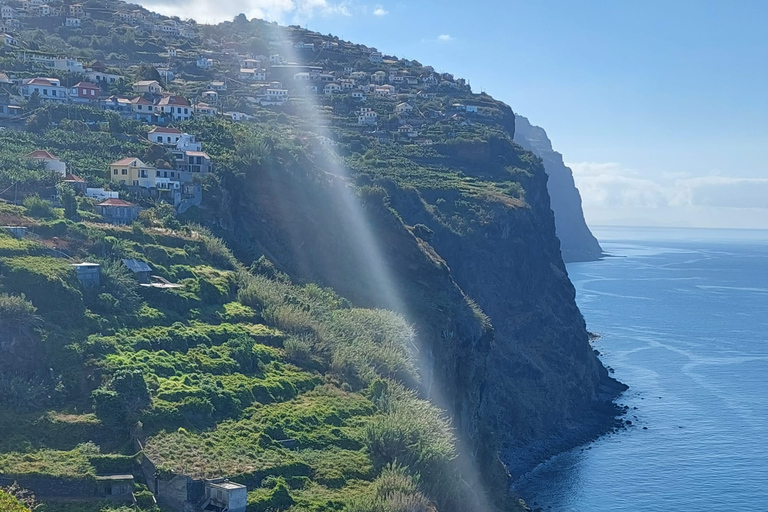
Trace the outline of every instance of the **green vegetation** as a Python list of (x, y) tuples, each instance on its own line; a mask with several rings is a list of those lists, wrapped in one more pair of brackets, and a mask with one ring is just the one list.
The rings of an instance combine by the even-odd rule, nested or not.
[(28, 508), (27, 508), (13, 496), (0, 489), (0, 510), (3, 510), (5, 512), (30, 512)]
[[(134, 229), (34, 218), (29, 204), (14, 214), (30, 219), (30, 231), (43, 238), (54, 235), (73, 257), (101, 262), (101, 281), (97, 287), (83, 287), (69, 262), (46, 249), (44, 243), (0, 235), (3, 278), (0, 282), (0, 330), (33, 338), (37, 359), (0, 385), (0, 425), (9, 435), (0, 445), (0, 472), (24, 478), (36, 475), (80, 479), (111, 472), (130, 472), (134, 463), (129, 441), (131, 432), (138, 431), (145, 441), (145, 453), (163, 474), (178, 473), (201, 477), (227, 476), (249, 484), (249, 510), (296, 509), (339, 510), (356, 500), (381, 506), (404, 498), (380, 490), (393, 473), (405, 481), (419, 482), (420, 491), (407, 499), (440, 502), (448, 501), (457, 483), (451, 464), (456, 455), (451, 430), (442, 413), (407, 389), (419, 381), (412, 354), (413, 334), (410, 326), (393, 313), (355, 308), (332, 291), (312, 284), (297, 285), (263, 259), (246, 269), (217, 237), (193, 225), (172, 233), (157, 227)], [(156, 273), (184, 286), (177, 289), (141, 288), (119, 258), (136, 257), (150, 263)], [(46, 504), (43, 511), (66, 511), (60, 505)], [(83, 385), (82, 375), (94, 375), (90, 384)]]

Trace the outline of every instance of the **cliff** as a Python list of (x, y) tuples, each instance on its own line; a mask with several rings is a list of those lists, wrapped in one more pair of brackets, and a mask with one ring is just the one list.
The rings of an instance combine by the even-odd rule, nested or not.
[[(466, 479), (479, 475), (490, 501), (505, 509), (504, 476), (499, 457), (513, 477), (549, 455), (613, 427), (616, 412), (610, 400), (624, 388), (608, 376), (589, 344), (585, 323), (575, 303), (575, 292), (564, 267), (547, 189), (548, 176), (540, 160), (506, 138), (497, 136), (478, 141), (439, 145), (409, 157), (382, 146), (371, 146), (366, 154), (373, 163), (350, 157), (342, 165), (321, 155), (279, 166), (261, 163), (223, 185), (228, 195), (225, 201), (209, 205), (224, 236), (231, 240), (243, 260), (266, 256), (295, 279), (330, 286), (356, 304), (397, 310), (416, 326), (422, 392), (451, 413), (471, 469), (465, 471)], [(343, 196), (352, 192), (364, 208), (350, 211)], [(375, 239), (377, 263), (364, 247)], [(445, 176), (446, 169), (463, 178), (460, 185)], [(396, 300), (385, 290), (388, 286), (396, 291)], [(377, 277), (384, 269), (386, 284)]]
[(544, 167), (549, 177), (548, 189), (551, 200), (551, 207), (554, 212), (557, 236), (560, 240), (563, 258), (566, 262), (595, 260), (599, 258), (603, 253), (598, 241), (591, 232), (585, 221), (579, 192), (575, 185), (571, 169), (564, 164), (562, 155), (553, 150), (551, 142), (543, 128), (532, 125), (528, 119), (518, 114), (516, 120), (515, 142), (540, 157), (543, 161)]

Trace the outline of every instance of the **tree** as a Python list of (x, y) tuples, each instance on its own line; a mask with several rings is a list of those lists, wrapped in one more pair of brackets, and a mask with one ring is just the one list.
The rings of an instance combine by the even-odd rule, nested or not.
[(58, 186), (58, 191), (61, 202), (64, 208), (65, 218), (75, 221), (79, 219), (77, 198), (74, 189), (67, 183), (60, 183)]
[(161, 81), (161, 77), (159, 73), (155, 67), (150, 64), (143, 63), (138, 66), (135, 76), (137, 81), (148, 80), (155, 80), (159, 82)]

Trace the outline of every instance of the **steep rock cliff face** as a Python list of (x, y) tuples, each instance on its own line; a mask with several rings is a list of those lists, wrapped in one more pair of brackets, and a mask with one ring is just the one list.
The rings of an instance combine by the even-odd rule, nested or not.
[(554, 212), (557, 236), (560, 240), (563, 258), (566, 262), (595, 260), (602, 256), (602, 249), (587, 225), (583, 216), (581, 197), (575, 185), (571, 169), (564, 164), (562, 155), (553, 150), (551, 142), (543, 128), (532, 125), (527, 118), (517, 115), (514, 141), (541, 158), (549, 178), (548, 189), (551, 200), (551, 207)]
[[(538, 159), (501, 137), (493, 140), (438, 148), (432, 163), (448, 162), (468, 180), (489, 185), (482, 194), (469, 194), (463, 189), (408, 186), (388, 177), (388, 173), (354, 172), (354, 183), (304, 162), (291, 172), (281, 168), (263, 168), (243, 181), (229, 184), (218, 219), (242, 253), (254, 258), (264, 254), (296, 279), (329, 285), (358, 305), (396, 308), (415, 324), (418, 334), (424, 393), (451, 412), (462, 439), (465, 464), (484, 470), (467, 471), (468, 479), (479, 472), (492, 501), (503, 506), (504, 475), (498, 463), (499, 453), (514, 474), (542, 458), (609, 425), (614, 411), (606, 406), (621, 387), (610, 378), (589, 345), (585, 323), (575, 303), (575, 293), (564, 266), (547, 189), (547, 175)], [(525, 194), (519, 198), (496, 191), (509, 180), (511, 171)], [(362, 210), (349, 210), (349, 197), (363, 205)], [(370, 229), (371, 240), (361, 230), (358, 215)]]

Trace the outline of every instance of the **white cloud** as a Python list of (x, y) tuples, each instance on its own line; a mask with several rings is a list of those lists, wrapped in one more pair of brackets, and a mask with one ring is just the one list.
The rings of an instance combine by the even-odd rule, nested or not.
[(454, 40), (454, 39), (451, 35), (447, 34), (442, 34), (437, 37), (437, 41), (440, 42), (449, 42)]
[(249, 18), (258, 18), (285, 23), (300, 23), (317, 16), (351, 16), (350, 1), (306, 0), (146, 0), (139, 2), (146, 8), (168, 15), (178, 16), (182, 18), (192, 18), (202, 23), (230, 20), (240, 13), (244, 13)]
[(643, 219), (652, 224), (677, 225), (720, 226), (727, 223), (733, 227), (768, 227), (768, 179), (712, 175), (690, 177), (677, 173), (642, 173), (613, 162), (582, 162), (566, 164), (573, 169), (576, 184), (581, 194), (585, 214), (590, 222), (602, 224), (621, 223), (642, 224)]
[(373, 12), (374, 15), (382, 17), (387, 15), (388, 11), (384, 9), (385, 8), (381, 5), (377, 5)]

